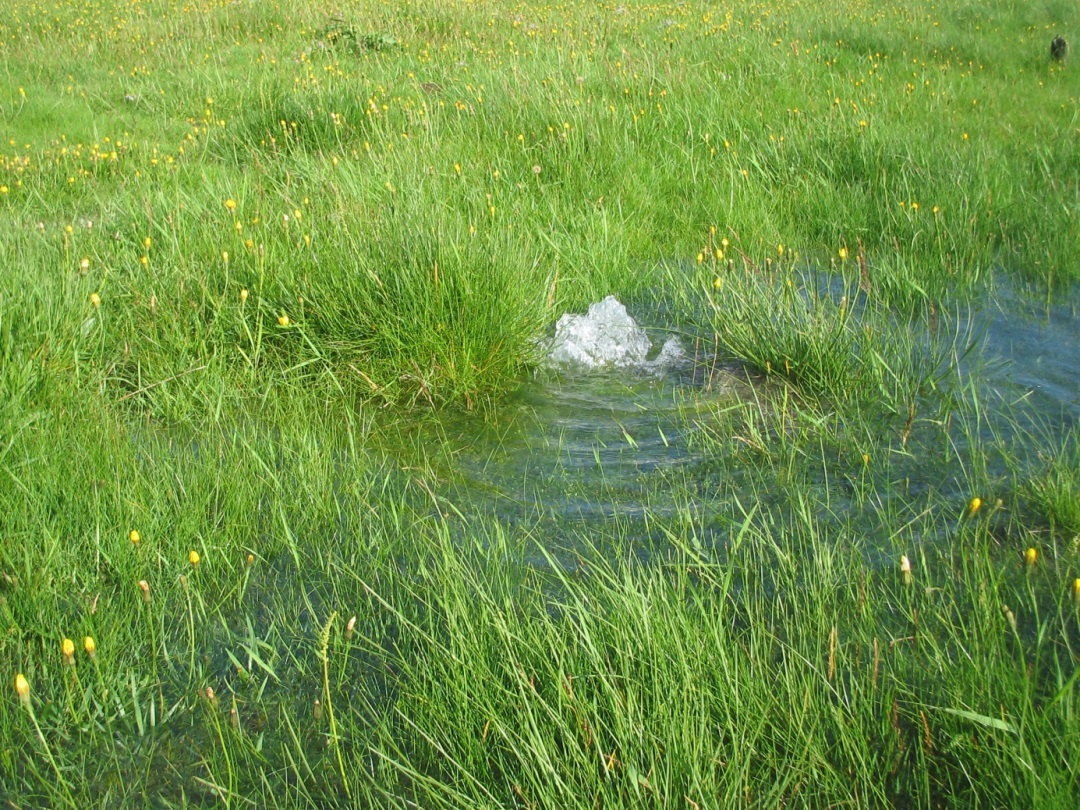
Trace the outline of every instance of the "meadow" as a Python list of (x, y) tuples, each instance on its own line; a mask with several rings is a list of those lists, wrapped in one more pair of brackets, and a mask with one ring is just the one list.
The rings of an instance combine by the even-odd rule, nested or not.
[[(422, 807), (427, 808), (1074, 807), (1080, 791), (1080, 330), (1075, 304), (1080, 245), (1080, 8), (1065, 0), (639, 2), (128, 0), (9, 0), (0, 13), (0, 568), (0, 805), (19, 807)], [(677, 335), (687, 359), (662, 373), (553, 371), (544, 360), (555, 321), (615, 294), (655, 336)], [(1075, 55), (1051, 59), (1050, 40), (1066, 36)]]

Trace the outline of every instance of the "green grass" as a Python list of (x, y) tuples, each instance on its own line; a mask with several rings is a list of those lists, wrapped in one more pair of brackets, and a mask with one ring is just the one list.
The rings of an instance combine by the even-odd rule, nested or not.
[[(0, 801), (16, 806), (500, 807), (1072, 806), (1077, 790), (1078, 521), (1075, 430), (1027, 428), (1047, 421), (981, 363), (980, 314), (1015, 289), (1049, 304), (1069, 301), (1076, 278), (1078, 172), (1076, 66), (1049, 61), (1049, 39), (1080, 29), (1072, 3), (840, 3), (539, 5), (499, 3), (102, 3), (11, 4), (0, 25), (0, 668)], [(600, 377), (580, 388), (543, 369), (543, 343), (558, 318), (612, 293), (649, 325), (677, 330), (692, 362), (667, 380)], [(18, 673), (31, 685), (26, 704), (13, 688)]]

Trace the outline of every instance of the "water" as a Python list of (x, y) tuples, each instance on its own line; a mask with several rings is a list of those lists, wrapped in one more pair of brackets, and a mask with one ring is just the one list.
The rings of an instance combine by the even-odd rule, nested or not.
[(1080, 314), (1076, 303), (1042, 306), (1014, 291), (1006, 289), (995, 306), (981, 314), (986, 327), (986, 350), (991, 360), (997, 361), (997, 369), (992, 375), (992, 382), (1011, 395), (1026, 398), (1031, 415), (1068, 427), (1080, 419)]
[[(463, 509), (494, 515), (505, 524), (532, 532), (549, 548), (570, 548), (585, 538), (611, 533), (645, 557), (665, 547), (655, 525), (673, 519), (692, 522), (703, 545), (720, 547), (728, 537), (743, 500), (793, 506), (785, 500), (801, 487), (824, 505), (821, 521), (881, 536), (881, 554), (892, 554), (887, 526), (898, 514), (914, 516), (932, 502), (968, 501), (965, 453), (975, 452), (994, 479), (1006, 479), (1008, 459), (984, 446), (972, 451), (969, 442), (1012, 437), (1022, 430), (1050, 440), (1060, 436), (1080, 418), (1080, 319), (1074, 306), (1044, 310), (1007, 293), (1000, 304), (965, 315), (973, 332), (982, 335), (980, 346), (961, 362), (961, 377), (977, 376), (979, 395), (991, 406), (973, 435), (931, 413), (920, 413), (910, 437), (893, 443), (886, 474), (879, 458), (864, 471), (855, 436), (845, 457), (785, 459), (770, 447), (757, 453), (751, 429), (743, 430), (747, 413), (766, 413), (774, 407), (760, 403), (776, 399), (766, 380), (751, 377), (736, 363), (719, 363), (686, 337), (680, 342), (664, 330), (679, 324), (652, 324), (646, 329), (612, 296), (591, 306), (588, 313), (561, 317), (549, 352), (554, 372), (529, 381), (489, 420), (468, 416), (444, 419), (440, 426), (450, 460), (444, 468), (446, 498)], [(904, 432), (903, 419), (881, 417), (880, 432), (893, 436)], [(772, 444), (784, 445), (776, 424), (762, 426)]]
[(592, 304), (586, 314), (564, 314), (558, 321), (548, 354), (549, 362), (555, 367), (570, 371), (589, 371), (608, 368), (624, 368), (661, 371), (684, 361), (684, 353), (679, 338), (668, 336), (656, 357), (649, 357), (654, 346), (647, 333), (629, 314), (624, 305), (613, 296), (609, 296), (602, 301)]

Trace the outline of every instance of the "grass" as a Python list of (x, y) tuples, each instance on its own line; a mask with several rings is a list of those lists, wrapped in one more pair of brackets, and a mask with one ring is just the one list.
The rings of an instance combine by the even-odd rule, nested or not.
[[(1078, 185), (1074, 65), (1049, 60), (1049, 39), (1077, 29), (1071, 4), (807, 3), (560, 6), (458, 3), (129, 4), (13, 4), (0, 24), (0, 279), (0, 675), (0, 800), (15, 806), (443, 807), (1072, 806), (1077, 790), (1077, 453), (1069, 416), (1039, 433), (1047, 417), (982, 361), (979, 315), (1015, 289), (1049, 305), (1068, 301), (1076, 275)], [(691, 362), (666, 377), (561, 378), (543, 369), (542, 339), (559, 316), (615, 293), (644, 322), (677, 330)]]

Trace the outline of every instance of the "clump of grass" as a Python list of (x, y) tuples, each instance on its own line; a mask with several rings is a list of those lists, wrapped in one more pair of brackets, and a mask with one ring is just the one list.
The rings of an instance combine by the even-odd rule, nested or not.
[(970, 347), (967, 335), (933, 331), (915, 316), (900, 316), (868, 295), (859, 280), (836, 279), (789, 264), (768, 262), (762, 270), (748, 261), (717, 263), (695, 277), (711, 274), (704, 287), (706, 321), (722, 353), (746, 363), (755, 372), (787, 379), (804, 393), (837, 402), (876, 403), (895, 413), (908, 412), (943, 380), (960, 355)]
[(1052, 530), (1070, 539), (1080, 535), (1080, 444), (1075, 429), (1059, 443), (1056, 452), (1042, 459), (1042, 469), (1028, 477), (1023, 487), (1023, 491), (1031, 505)]

